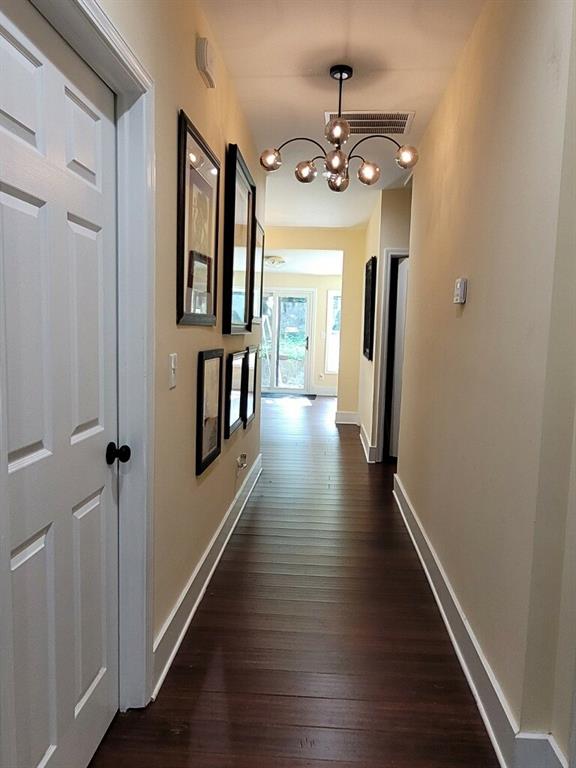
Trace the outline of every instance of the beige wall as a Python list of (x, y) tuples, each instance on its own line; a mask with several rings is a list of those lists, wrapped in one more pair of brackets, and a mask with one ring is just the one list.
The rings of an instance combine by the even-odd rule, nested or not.
[[(545, 732), (551, 729), (561, 748), (567, 750), (576, 643), (574, 620), (574, 549), (565, 544), (574, 540), (574, 469), (570, 466), (575, 399), (574, 150), (574, 118), (565, 134), (573, 0), (488, 1), (420, 148), (421, 159), (414, 176), (410, 272), (398, 473), (450, 580), (475, 635), (521, 729)], [(464, 307), (455, 307), (450, 299), (457, 276), (469, 277), (469, 300)], [(546, 115), (545, 128), (534, 115)]]
[[(364, 263), (373, 256), (377, 256), (377, 281), (379, 286), (383, 285), (381, 270), (385, 269), (384, 256), (386, 249), (408, 250), (410, 237), (411, 189), (384, 190), (376, 200), (367, 226)], [(377, 440), (377, 432), (380, 415), (378, 406), (380, 383), (380, 370), (382, 362), (378, 354), (387, 310), (387, 306), (382, 295), (378, 294), (375, 318), (374, 356), (371, 362), (363, 354), (362, 339), (360, 343), (359, 382), (359, 404), (360, 426), (369, 445), (375, 447)], [(362, 286), (364, 286), (364, 264), (362, 270)]]
[(373, 256), (378, 258), (377, 274), (381, 265), (380, 254), (381, 215), (381, 192), (376, 195), (375, 202), (366, 227), (364, 262), (362, 269), (362, 276), (361, 333), (359, 344), (359, 387), (358, 408), (360, 428), (364, 432), (369, 445), (371, 444), (372, 432), (372, 418), (374, 403), (374, 363), (366, 358), (363, 353), (363, 310), (365, 298), (364, 293), (364, 275), (365, 263)]
[(328, 290), (342, 290), (342, 278), (341, 274), (329, 275), (316, 275), (296, 273), (282, 273), (271, 270), (265, 270), (264, 283), (264, 289), (283, 289), (310, 290), (314, 291), (314, 322), (311, 365), (312, 369), (311, 374), (312, 391), (322, 394), (337, 394), (338, 380), (338, 375), (325, 373), (326, 337), (327, 303)]
[(340, 370), (338, 378), (338, 411), (356, 413), (358, 406), (358, 373), (362, 309), (363, 271), (365, 235), (365, 227), (343, 228), (283, 228), (267, 227), (266, 232), (266, 249), (271, 252), (275, 249), (289, 248), (342, 250), (344, 254), (342, 280), (342, 324), (340, 348)]
[[(571, 61), (568, 92), (569, 96), (565, 134), (557, 250), (557, 261), (554, 302), (561, 309), (553, 324), (553, 330), (560, 342), (556, 357), (565, 360), (564, 368), (560, 373), (567, 391), (560, 418), (576, 428), (574, 395), (575, 387), (576, 291), (576, 228), (573, 223), (576, 209), (576, 10), (573, 15)], [(561, 587), (557, 594), (559, 598), (559, 613), (556, 660), (550, 730), (555, 734), (565, 753), (576, 716), (573, 706), (576, 687), (576, 431), (572, 432), (570, 449), (561, 456), (562, 471), (568, 470), (560, 487), (567, 495), (567, 512), (562, 550), (552, 554), (561, 568)], [(572, 732), (571, 766), (576, 759), (576, 732)], [(570, 465), (565, 466), (570, 454)], [(563, 495), (560, 499), (561, 506), (564, 501)]]
[[(235, 458), (241, 452), (247, 452), (250, 465), (259, 453), (259, 419), (223, 442), (222, 454), (200, 478), (195, 478), (195, 427), (197, 359), (199, 350), (223, 347), (229, 351), (259, 342), (259, 333), (240, 337), (223, 337), (221, 333), (222, 283), (222, 257), (219, 263), (218, 324), (216, 328), (178, 327), (175, 323), (177, 122), (179, 108), (185, 110), (224, 165), (225, 149), (228, 142), (238, 143), (256, 179), (260, 182), (256, 152), (220, 55), (216, 50), (217, 86), (213, 91), (206, 89), (195, 67), (194, 47), (197, 34), (215, 40), (194, 0), (102, 0), (102, 4), (153, 78), (155, 85), (156, 215), (156, 365), (155, 418), (156, 440), (154, 520), (154, 626), (157, 634), (170, 613), (223, 517), (245, 475), (236, 476)], [(175, 390), (168, 390), (168, 354), (178, 352), (178, 384)], [(259, 188), (259, 216), (262, 221), (263, 189)], [(221, 193), (220, 225), (223, 221), (223, 197)]]

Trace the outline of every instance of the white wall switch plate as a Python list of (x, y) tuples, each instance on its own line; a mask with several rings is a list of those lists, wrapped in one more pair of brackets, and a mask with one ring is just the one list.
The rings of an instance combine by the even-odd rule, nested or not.
[(465, 304), (467, 296), (467, 278), (458, 278), (455, 282), (454, 288), (453, 301), (454, 304)]
[(169, 389), (174, 389), (176, 386), (177, 359), (177, 353), (171, 353), (169, 356)]

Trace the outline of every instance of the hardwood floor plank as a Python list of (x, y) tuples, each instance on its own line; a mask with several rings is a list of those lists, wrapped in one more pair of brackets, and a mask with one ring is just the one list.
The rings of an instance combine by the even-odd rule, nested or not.
[(416, 554), (392, 498), (393, 465), (367, 465), (355, 426), (333, 426), (334, 401), (323, 398), (305, 404), (266, 398), (262, 404), (264, 469), (178, 652), (156, 701), (146, 709), (118, 715), (92, 762), (92, 768), (498, 768), (498, 763)]
[[(408, 739), (405, 733), (396, 731), (365, 731), (299, 726), (283, 726), (272, 724), (250, 726), (214, 720), (188, 720), (165, 722), (158, 718), (146, 728), (137, 731), (139, 741), (154, 749), (160, 742), (167, 766), (172, 765), (171, 756), (185, 747), (188, 753), (202, 755), (220, 753), (226, 748), (225, 754), (243, 757), (255, 755), (267, 756), (271, 767), (278, 756), (294, 759), (304, 758), (325, 761), (341, 760), (363, 764), (367, 762), (376, 765), (432, 766), (446, 768), (465, 764), (470, 768), (487, 768), (479, 736), (464, 730), (449, 742), (426, 732), (419, 734), (418, 739)], [(398, 755), (402, 755), (402, 762), (398, 760)]]

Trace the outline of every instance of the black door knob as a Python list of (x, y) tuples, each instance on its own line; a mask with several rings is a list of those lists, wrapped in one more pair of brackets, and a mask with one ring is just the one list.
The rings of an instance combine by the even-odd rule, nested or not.
[(131, 450), (129, 446), (125, 445), (118, 447), (114, 442), (110, 442), (107, 446), (106, 451), (106, 461), (108, 465), (112, 465), (117, 460), (125, 464), (131, 457)]

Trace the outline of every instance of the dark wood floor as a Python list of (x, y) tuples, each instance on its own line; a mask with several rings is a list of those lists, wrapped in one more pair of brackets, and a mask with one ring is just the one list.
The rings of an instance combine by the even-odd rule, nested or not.
[(355, 427), (334, 427), (334, 402), (326, 399), (263, 400), (263, 438), (264, 472), (229, 544), (156, 702), (145, 710), (118, 715), (92, 763), (93, 768), (349, 768), (498, 768), (498, 763), (409, 538), (391, 498), (393, 467), (366, 464)]

